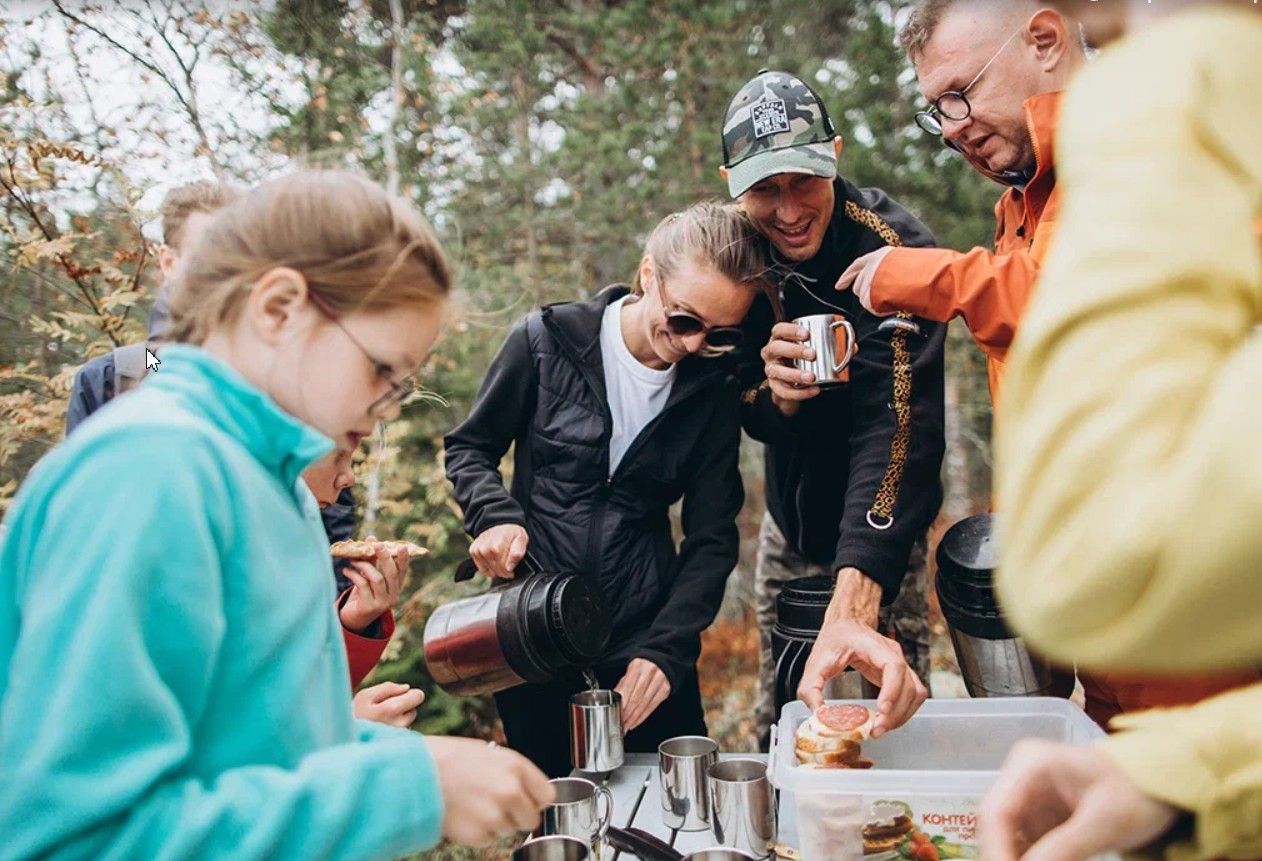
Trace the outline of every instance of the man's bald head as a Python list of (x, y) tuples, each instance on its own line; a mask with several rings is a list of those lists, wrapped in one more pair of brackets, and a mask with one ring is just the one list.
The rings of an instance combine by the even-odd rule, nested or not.
[(1023, 103), (1035, 95), (1062, 90), (1085, 57), (1079, 25), (1058, 11), (1034, 0), (923, 0), (914, 9), (899, 39), (916, 67), (921, 93), (930, 104), (947, 92), (965, 91), (971, 114), (965, 119), (940, 118), (945, 138), (983, 172), (994, 175), (1010, 171), (1027, 172), (1034, 170), (1035, 152), (1026, 127)]

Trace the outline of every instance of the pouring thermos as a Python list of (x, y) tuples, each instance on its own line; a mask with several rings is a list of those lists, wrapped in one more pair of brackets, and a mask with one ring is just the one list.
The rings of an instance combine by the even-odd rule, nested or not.
[[(497, 692), (527, 682), (546, 682), (561, 672), (591, 665), (600, 657), (608, 641), (610, 631), (604, 599), (588, 578), (573, 574), (545, 573), (528, 553), (518, 578), (495, 583), (487, 592), (441, 605), (428, 619), (423, 636), (423, 650), (430, 674), (439, 686), (453, 695), (468, 696)], [(456, 579), (467, 579), (475, 572), (470, 561), (457, 570)]]
[(994, 515), (987, 513), (963, 519), (952, 526), (944, 535), (937, 550), (936, 590), (967, 690), (972, 697), (1037, 696), (1069, 696), (1073, 688), (1073, 674), (1058, 669), (1028, 650), (1023, 640), (1010, 630), (994, 595), (993, 572), (997, 562), (997, 549), (993, 533)]

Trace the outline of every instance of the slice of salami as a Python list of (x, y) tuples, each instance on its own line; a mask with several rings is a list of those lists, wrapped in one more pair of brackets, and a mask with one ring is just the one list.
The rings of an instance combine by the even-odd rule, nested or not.
[(871, 712), (867, 707), (855, 705), (834, 705), (832, 706), (822, 706), (816, 713), (820, 722), (829, 729), (839, 732), (849, 732), (863, 727), (871, 721)]

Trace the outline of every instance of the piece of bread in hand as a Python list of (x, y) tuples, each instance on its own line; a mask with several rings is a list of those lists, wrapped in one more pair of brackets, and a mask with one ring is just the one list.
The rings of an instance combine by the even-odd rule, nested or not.
[(389, 555), (394, 555), (405, 549), (411, 558), (427, 555), (428, 549), (407, 541), (353, 540), (336, 541), (330, 548), (332, 558), (363, 561), (372, 561), (376, 559), (379, 551), (383, 550)]

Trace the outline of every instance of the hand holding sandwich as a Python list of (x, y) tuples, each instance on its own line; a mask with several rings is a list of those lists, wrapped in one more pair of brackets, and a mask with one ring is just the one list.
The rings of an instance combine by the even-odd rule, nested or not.
[[(339, 617), (344, 627), (355, 632), (362, 631), (383, 614), (394, 607), (399, 599), (411, 556), (406, 546), (393, 547), (378, 543), (376, 547), (375, 563), (360, 559), (351, 560), (343, 570), (343, 574), (353, 584), (349, 594), (339, 611)], [(368, 542), (376, 541), (370, 536)]]
[(798, 692), (799, 698), (814, 712), (824, 703), (823, 690), (828, 681), (852, 667), (873, 683), (880, 686), (875, 724), (871, 735), (875, 738), (906, 723), (927, 698), (927, 689), (908, 664), (899, 643), (876, 632), (881, 596), (880, 586), (853, 567), (838, 572), (837, 585), (822, 627), (806, 664)]

